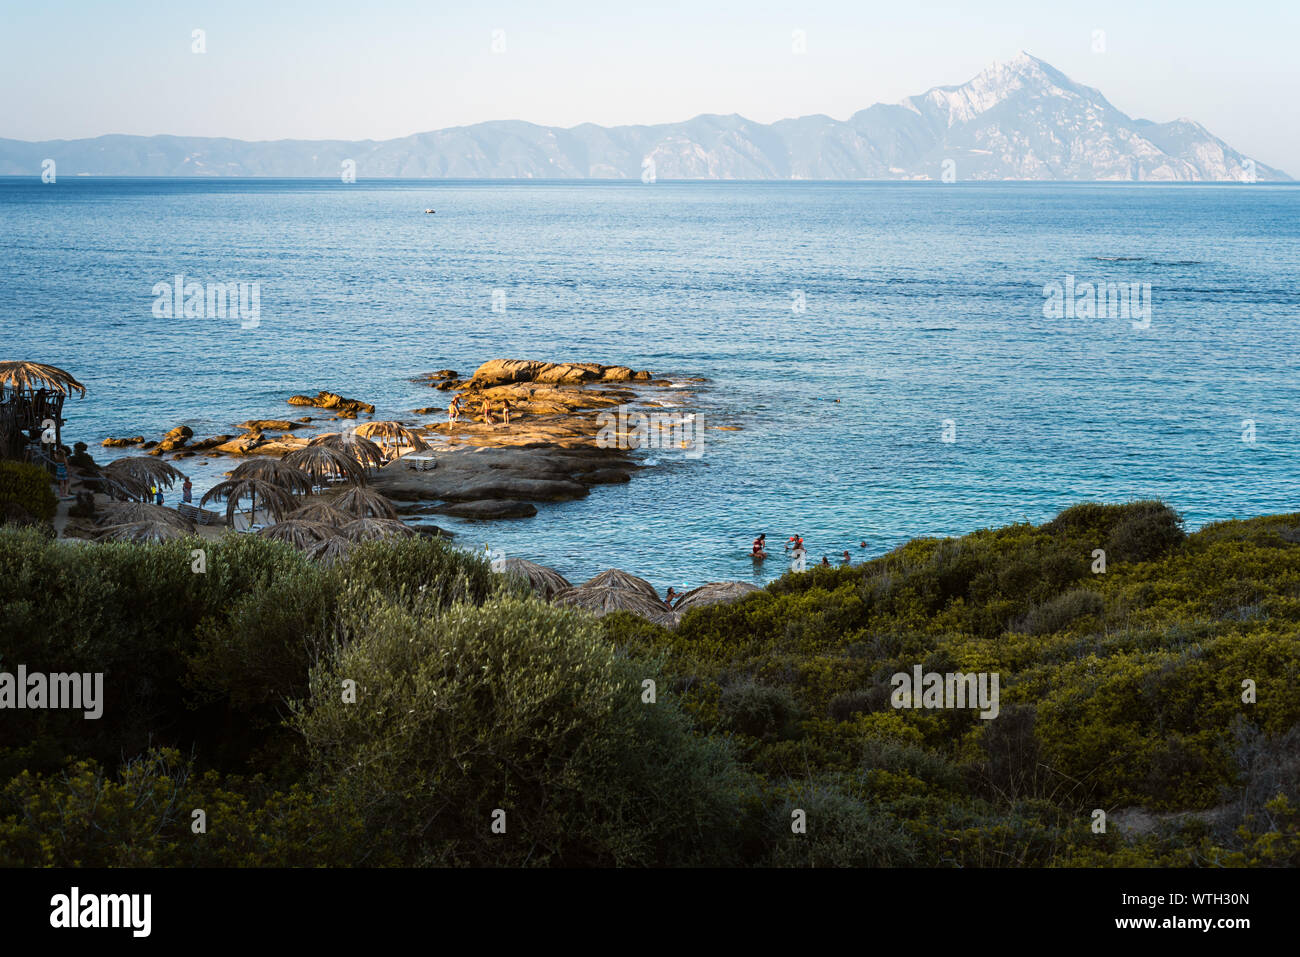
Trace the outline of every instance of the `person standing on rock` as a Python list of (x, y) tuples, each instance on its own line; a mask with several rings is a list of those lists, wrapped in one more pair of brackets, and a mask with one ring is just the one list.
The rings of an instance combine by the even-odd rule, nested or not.
[(457, 422), (461, 411), (460, 400), (460, 395), (455, 395), (448, 406), (448, 420), (449, 424), (453, 424)]
[(510, 405), (508, 399), (503, 399), (501, 408), (503, 424), (509, 425), (510, 421)]
[(484, 398), (481, 409), (484, 423), (489, 425), (494, 424), (490, 402), (487, 398)]

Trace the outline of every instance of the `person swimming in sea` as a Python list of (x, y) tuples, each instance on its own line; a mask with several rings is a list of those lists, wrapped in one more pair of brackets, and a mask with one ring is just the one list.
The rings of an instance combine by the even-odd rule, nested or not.
[(821, 561), (821, 565), (824, 567), (831, 567), (829, 561), (828, 556), (824, 555)]
[(756, 560), (761, 560), (767, 557), (765, 546), (765, 541), (766, 537), (765, 533), (761, 533), (753, 542), (751, 552), (751, 556)]
[(851, 564), (850, 554), (846, 549), (842, 555), (841, 561), (841, 565), (846, 566)]

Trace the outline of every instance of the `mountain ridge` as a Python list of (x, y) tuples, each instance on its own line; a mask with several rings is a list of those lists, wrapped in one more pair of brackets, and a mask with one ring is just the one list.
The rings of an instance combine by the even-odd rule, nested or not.
[(1076, 82), (1044, 61), (1024, 52), (1006, 62), (995, 62), (964, 84), (936, 87), (893, 104), (874, 104), (841, 121), (820, 113), (762, 124), (738, 114), (702, 114), (678, 123), (612, 126), (585, 123), (563, 129), (514, 119), (457, 126), (385, 140), (242, 140), (226, 137), (110, 134), (92, 138), (31, 142), (0, 138), (0, 175), (40, 174), (44, 160), (54, 158), (58, 175), (133, 176), (336, 177), (351, 159), (358, 178), (577, 179), (882, 180), (1014, 180), (1255, 182), (1291, 180), (1288, 174), (1244, 156), (1189, 116), (1163, 123), (1127, 116), (1096, 89)]

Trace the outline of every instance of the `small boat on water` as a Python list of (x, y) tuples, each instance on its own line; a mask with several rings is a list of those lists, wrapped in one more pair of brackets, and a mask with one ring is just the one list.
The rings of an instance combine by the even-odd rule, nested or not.
[(424, 212), (427, 214), (433, 214), (437, 211), (431, 208), (427, 208)]

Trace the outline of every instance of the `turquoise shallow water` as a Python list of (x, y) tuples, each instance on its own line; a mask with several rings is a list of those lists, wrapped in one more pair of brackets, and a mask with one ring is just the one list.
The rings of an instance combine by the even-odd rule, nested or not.
[[(327, 387), (374, 402), (386, 418), (445, 401), (409, 378), (446, 366), (466, 373), (491, 356), (597, 361), (710, 380), (699, 394), (704, 422), (740, 431), (708, 430), (699, 460), (664, 451), (630, 485), (599, 488), (585, 501), (546, 507), (530, 521), (484, 524), (448, 522), (464, 545), (532, 557), (578, 580), (614, 564), (679, 587), (721, 578), (770, 579), (783, 569), (775, 560), (757, 574), (746, 555), (753, 534), (804, 535), (811, 557), (878, 554), (905, 539), (1047, 517), (1074, 501), (1162, 497), (1180, 510), (1189, 524), (1300, 508), (1300, 334), (1300, 188), (1276, 186), (384, 182), (107, 180), (0, 179), (0, 317), (6, 356), (49, 362), (75, 372), (91, 394), (68, 404), (69, 436), (96, 445), (106, 434), (157, 434), (183, 422), (206, 436), (250, 417), (288, 416), (287, 395)], [(259, 281), (262, 322), (248, 331), (235, 319), (155, 319), (152, 288), (179, 273), (202, 282)], [(1066, 279), (1151, 284), (1150, 328), (1113, 318), (1044, 319), (1043, 288)], [(200, 491), (215, 481), (215, 466), (196, 472)], [(506, 311), (493, 312), (493, 290), (504, 290)], [(1241, 441), (1246, 419), (1255, 422), (1255, 442)], [(955, 427), (955, 442), (942, 442), (945, 419)]]

